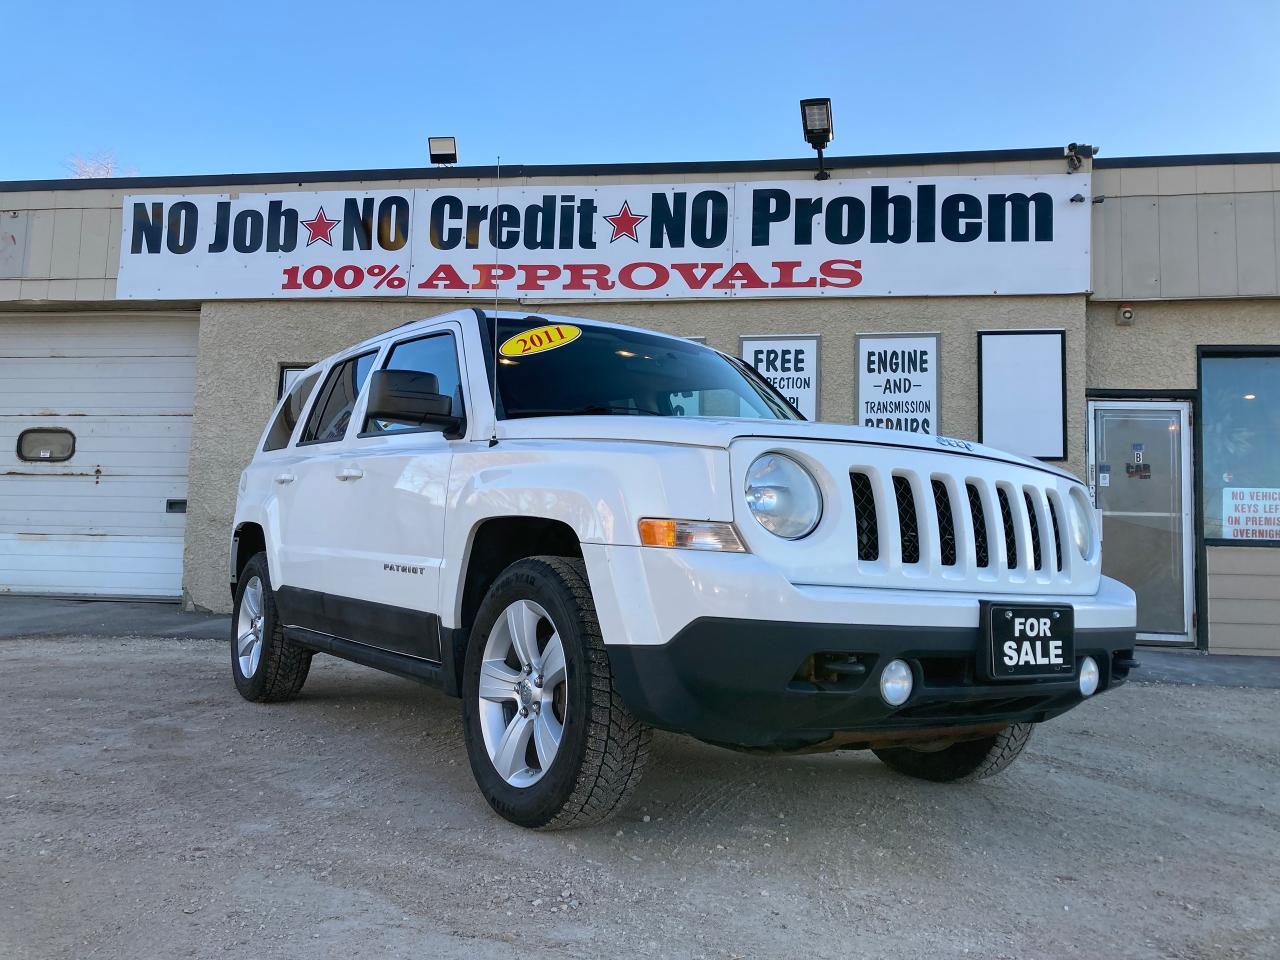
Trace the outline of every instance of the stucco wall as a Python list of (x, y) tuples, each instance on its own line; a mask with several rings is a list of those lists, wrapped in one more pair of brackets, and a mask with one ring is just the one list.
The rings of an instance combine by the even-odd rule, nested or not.
[(1280, 344), (1280, 299), (1247, 299), (1243, 300), (1147, 301), (1133, 303), (1134, 323), (1128, 327), (1115, 324), (1119, 302), (1092, 301), (1088, 304), (1087, 381), (1089, 389), (1196, 389), (1196, 345), (1255, 344)]
[[(1083, 425), (1085, 304), (1082, 296), (1048, 297), (848, 299), (690, 303), (575, 304), (528, 308), (640, 325), (677, 334), (705, 336), (712, 346), (736, 353), (740, 334), (820, 333), (822, 337), (822, 419), (852, 421), (854, 402), (854, 335), (864, 332), (941, 332), (940, 408), (941, 433), (970, 438), (977, 435), (976, 331), (983, 329), (1054, 327), (1068, 330), (1069, 468), (1079, 473), (1084, 455)], [(279, 364), (312, 362), (348, 345), (407, 321), (442, 313), (454, 304), (353, 301), (205, 303), (201, 313), (198, 377), (184, 565), (184, 592), (189, 605), (216, 610), (228, 610), (226, 551), (239, 474), (249, 459), (274, 402)]]

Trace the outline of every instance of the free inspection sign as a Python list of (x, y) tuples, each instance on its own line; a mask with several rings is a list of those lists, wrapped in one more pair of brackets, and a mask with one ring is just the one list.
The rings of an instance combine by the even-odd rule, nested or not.
[(125, 196), (117, 297), (124, 299), (256, 299), (278, 297), (357, 297), (590, 299), (1028, 294), (1083, 292), (1089, 286), (1089, 204), (1070, 200), (1091, 194), (1087, 175), (610, 185), (567, 185), (350, 191)]

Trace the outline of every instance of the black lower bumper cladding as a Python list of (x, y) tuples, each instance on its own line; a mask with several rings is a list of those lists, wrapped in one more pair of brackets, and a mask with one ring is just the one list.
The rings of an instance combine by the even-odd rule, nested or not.
[[(1075, 678), (994, 682), (981, 679), (976, 671), (981, 642), (979, 629), (771, 622), (717, 618), (697, 619), (664, 646), (608, 646), (613, 673), (620, 694), (636, 716), (653, 725), (715, 743), (750, 748), (789, 750), (829, 743), (854, 746), (918, 738), (944, 729), (948, 736), (963, 735), (963, 729), (996, 728), (1012, 722), (1040, 722), (1063, 713), (1083, 701)], [(1099, 694), (1124, 682), (1132, 668), (1135, 631), (1131, 628), (1075, 631), (1076, 662), (1091, 655), (1100, 667)], [(879, 670), (892, 659), (905, 660), (916, 680), (910, 698), (898, 708), (887, 705), (879, 694)]]

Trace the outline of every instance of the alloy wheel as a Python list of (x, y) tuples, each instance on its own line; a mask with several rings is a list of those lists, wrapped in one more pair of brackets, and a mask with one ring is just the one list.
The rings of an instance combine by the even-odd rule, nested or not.
[(511, 603), (497, 619), (487, 638), (481, 665), (479, 687), (479, 721), (488, 756), (500, 778), (512, 786), (525, 788), (539, 781), (551, 767), (562, 741), (567, 714), (567, 673), (563, 643), (553, 622), (543, 607), (526, 599)]

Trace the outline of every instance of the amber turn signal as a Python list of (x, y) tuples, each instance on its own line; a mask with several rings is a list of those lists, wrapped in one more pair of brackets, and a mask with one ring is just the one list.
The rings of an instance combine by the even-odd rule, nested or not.
[(747, 552), (732, 522), (697, 521), (645, 518), (638, 523), (641, 545), (654, 547), (739, 552)]

